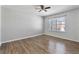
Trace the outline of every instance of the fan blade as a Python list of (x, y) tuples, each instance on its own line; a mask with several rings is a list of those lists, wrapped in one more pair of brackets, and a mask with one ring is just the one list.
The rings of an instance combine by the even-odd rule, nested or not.
[(40, 5), (41, 9), (44, 9), (44, 6), (42, 5)]
[(52, 7), (47, 7), (44, 9), (50, 9)]

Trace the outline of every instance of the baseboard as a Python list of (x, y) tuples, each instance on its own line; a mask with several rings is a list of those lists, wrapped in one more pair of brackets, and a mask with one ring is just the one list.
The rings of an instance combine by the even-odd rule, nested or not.
[(15, 41), (23, 39), (25, 39), (37, 36), (42, 35), (48, 35), (60, 38), (72, 41), (77, 42), (79, 42), (79, 41), (73, 40), (72, 40), (69, 38), (67, 38), (59, 36), (52, 35), (48, 33), (42, 33), (44, 34), (39, 34), (31, 36), (19, 38), (7, 41), (3, 42), (0, 43), (0, 47), (1, 45), (1, 44), (9, 42)]
[(63, 39), (71, 41), (78, 42), (79, 44), (79, 41), (75, 40), (73, 40), (69, 38), (58, 36), (52, 35), (54, 34), (44, 33), (46, 35), (57, 37)]
[(37, 36), (42, 35), (44, 34), (38, 34), (36, 35), (30, 36), (19, 38), (6, 41), (1, 43), (1, 44), (14, 41), (25, 39)]

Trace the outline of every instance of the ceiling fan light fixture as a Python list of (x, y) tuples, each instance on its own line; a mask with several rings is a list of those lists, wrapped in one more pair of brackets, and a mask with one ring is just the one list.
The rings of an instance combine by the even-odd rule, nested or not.
[[(45, 5), (40, 5), (35, 8), (35, 9), (39, 11), (37, 12), (41, 12), (42, 11), (47, 12), (47, 10), (51, 8), (50, 6), (46, 7)], [(39, 8), (38, 9), (38, 7), (39, 7)]]

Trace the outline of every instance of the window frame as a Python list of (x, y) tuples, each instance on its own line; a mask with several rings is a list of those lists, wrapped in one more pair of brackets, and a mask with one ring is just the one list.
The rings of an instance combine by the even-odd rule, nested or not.
[[(66, 15), (62, 15), (64, 16), (53, 17), (48, 20), (51, 20), (51, 32), (53, 31), (54, 32), (66, 32), (66, 19)], [(65, 29), (64, 27), (65, 31), (63, 31), (57, 30), (57, 18), (60, 18), (63, 17), (65, 18), (64, 20), (65, 24), (61, 24), (65, 26)], [(56, 17), (56, 22), (55, 26), (56, 24), (56, 29), (54, 31), (52, 27), (53, 24), (52, 23), (53, 21), (52, 20), (55, 19)]]

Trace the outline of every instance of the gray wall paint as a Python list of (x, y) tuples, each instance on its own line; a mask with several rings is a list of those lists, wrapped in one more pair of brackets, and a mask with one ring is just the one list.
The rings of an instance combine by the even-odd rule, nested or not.
[[(2, 9), (2, 40), (0, 41), (4, 42), (15, 39), (26, 37), (36, 35), (44, 33), (43, 32), (43, 19), (40, 17), (35, 15), (32, 11), (32, 9), (30, 9), (31, 6), (26, 7), (26, 9), (24, 12), (23, 6), (16, 6), (18, 7), (14, 6), (15, 7), (10, 6), (8, 9), (8, 5), (6, 9), (6, 6), (3, 6)], [(21, 9), (19, 8), (22, 7)]]
[[(79, 9), (75, 9), (77, 10), (73, 10), (68, 12), (62, 13), (55, 15), (45, 17), (45, 33), (50, 35), (62, 38), (69, 39), (74, 41), (78, 41), (79, 43)], [(61, 15), (66, 15), (66, 32), (65, 33), (63, 32), (49, 32), (48, 29), (48, 18), (50, 17), (54, 18), (52, 17), (63, 16)]]
[(1, 4), (0, 6), (0, 44), (1, 42)]

